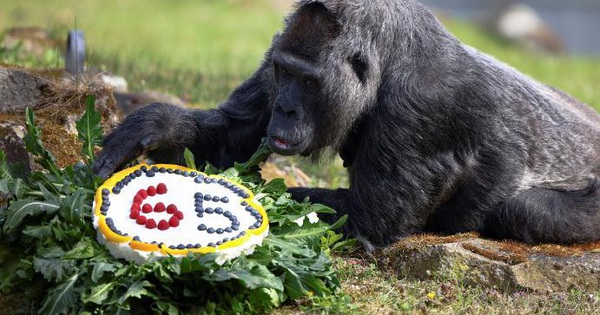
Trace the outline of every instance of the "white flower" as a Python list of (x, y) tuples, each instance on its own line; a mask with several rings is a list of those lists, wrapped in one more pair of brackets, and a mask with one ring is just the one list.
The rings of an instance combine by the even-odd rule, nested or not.
[(300, 226), (302, 226), (304, 223), (304, 219), (307, 218), (310, 224), (311, 223), (316, 223), (320, 221), (316, 212), (312, 212), (305, 216), (303, 216), (293, 221)]

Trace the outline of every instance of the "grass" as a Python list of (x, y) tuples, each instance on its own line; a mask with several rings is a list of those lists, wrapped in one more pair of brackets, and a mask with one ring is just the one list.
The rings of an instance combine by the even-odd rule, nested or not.
[[(51, 2), (30, 0), (4, 2), (0, 13), (0, 30), (10, 27), (35, 25), (48, 28), (56, 35), (66, 35), (66, 30), (77, 27), (85, 32), (90, 66), (110, 70), (126, 78), (133, 90), (151, 89), (172, 93), (194, 102), (195, 106), (206, 108), (213, 107), (227, 97), (228, 93), (258, 66), (273, 34), (281, 28), (285, 11), (273, 4), (274, 0), (181, 0), (175, 1), (153, 0), (89, 1), (57, 0)], [(505, 293), (486, 288), (463, 286), (460, 281), (460, 271), (446, 269), (427, 281), (397, 278), (393, 272), (379, 267), (375, 259), (359, 254), (336, 258), (337, 268), (342, 278), (344, 291), (351, 297), (352, 306), (345, 301), (317, 301), (320, 308), (307, 310), (305, 305), (284, 307), (276, 313), (293, 314), (303, 310), (314, 313), (396, 314), (401, 313), (484, 314), (515, 314), (538, 313), (561, 314), (596, 314), (600, 312), (600, 292), (585, 292), (575, 289), (570, 292), (547, 294), (528, 292)], [(465, 42), (492, 55), (543, 82), (560, 88), (600, 110), (600, 57), (567, 56), (551, 57), (524, 52), (485, 33), (465, 22), (449, 20), (445, 22), (452, 32)], [(348, 185), (343, 170), (338, 160), (326, 165), (309, 165), (297, 160), (288, 160), (287, 163), (298, 164), (314, 178), (314, 185), (335, 187)], [(32, 67), (50, 67), (61, 63), (52, 52), (40, 59), (20, 56), (17, 50), (0, 49), (0, 62), (25, 65)]]

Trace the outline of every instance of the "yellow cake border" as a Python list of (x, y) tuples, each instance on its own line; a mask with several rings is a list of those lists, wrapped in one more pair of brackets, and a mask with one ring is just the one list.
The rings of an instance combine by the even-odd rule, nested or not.
[[(180, 256), (184, 256), (191, 252), (192, 253), (204, 254), (216, 252), (220, 250), (228, 249), (237, 247), (249, 240), (252, 235), (259, 236), (264, 233), (268, 226), (268, 217), (264, 208), (253, 200), (254, 196), (253, 192), (246, 187), (227, 178), (219, 175), (207, 175), (206, 173), (178, 165), (168, 164), (149, 164), (144, 163), (125, 169), (114, 174), (99, 187), (96, 192), (95, 197), (94, 215), (98, 218), (98, 229), (108, 241), (119, 244), (128, 243), (129, 247), (134, 250), (146, 252), (161, 252), (166, 255)], [(165, 246), (138, 241), (134, 241), (133, 237), (120, 235), (112, 231), (108, 226), (106, 222), (106, 216), (101, 213), (102, 199), (102, 189), (109, 189), (109, 196), (113, 194), (112, 189), (117, 183), (136, 170), (140, 169), (144, 166), (150, 168), (152, 167), (178, 169), (182, 171), (195, 172), (206, 177), (211, 178), (224, 179), (242, 189), (250, 196), (241, 200), (246, 202), (260, 213), (263, 220), (261, 226), (255, 229), (245, 231), (245, 235), (237, 239), (228, 241), (215, 247), (204, 246), (199, 248), (185, 249), (172, 249)]]

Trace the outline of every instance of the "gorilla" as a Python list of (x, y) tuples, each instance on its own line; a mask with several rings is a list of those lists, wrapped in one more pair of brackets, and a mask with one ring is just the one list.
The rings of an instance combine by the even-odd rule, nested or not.
[(474, 230), (487, 237), (516, 240), (528, 243), (552, 242), (566, 244), (600, 240), (600, 184), (596, 178), (600, 173), (600, 116), (592, 109), (560, 91), (540, 83), (489, 56), (461, 43), (444, 28), (424, 6), (413, 0), (301, 0), (288, 18), (283, 31), (275, 36), (260, 68), (217, 108), (210, 110), (189, 110), (159, 103), (148, 105), (131, 114), (108, 136), (94, 166), (95, 173), (106, 178), (120, 166), (145, 152), (154, 162), (183, 163), (183, 149), (188, 147), (198, 159), (223, 168), (247, 160), (265, 137), (273, 151), (279, 154), (309, 156), (317, 160), (321, 155), (340, 154), (349, 173), (350, 186), (346, 189), (291, 188), (290, 192), (295, 199), (325, 204), (339, 211), (330, 220), (344, 214), (350, 215), (343, 231), (373, 246), (384, 246), (410, 234), (428, 232), (447, 234)]

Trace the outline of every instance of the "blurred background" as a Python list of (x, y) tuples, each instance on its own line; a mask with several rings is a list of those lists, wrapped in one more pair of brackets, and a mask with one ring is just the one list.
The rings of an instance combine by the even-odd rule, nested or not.
[[(124, 0), (117, 1), (97, 0), (0, 0), (0, 63), (33, 68), (64, 68), (65, 43), (68, 30), (78, 29), (84, 32), (86, 47), (86, 71), (89, 76), (110, 75), (119, 94), (118, 100), (131, 108), (156, 99), (167, 99), (185, 107), (212, 108), (221, 101), (259, 65), (273, 35), (282, 28), (283, 19), (293, 6), (291, 0)], [(543, 82), (560, 88), (598, 109), (600, 102), (600, 0), (504, 0), (422, 0), (455, 35), (464, 42), (494, 56)], [(346, 180), (338, 161), (334, 161), (331, 167), (306, 167), (318, 186), (345, 186)]]

